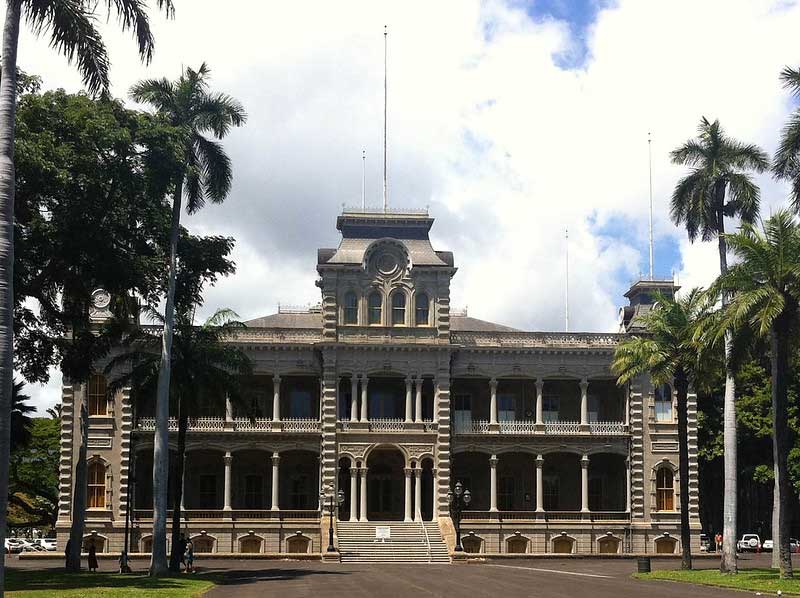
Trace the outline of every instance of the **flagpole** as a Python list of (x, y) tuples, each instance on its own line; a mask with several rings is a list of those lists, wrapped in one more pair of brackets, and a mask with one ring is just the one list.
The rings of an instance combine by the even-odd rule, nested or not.
[(363, 212), (366, 208), (366, 202), (365, 193), (366, 181), (365, 166), (366, 154), (365, 150), (362, 150), (362, 186), (361, 190), (362, 208)]
[(652, 159), (651, 136), (649, 131), (648, 134), (648, 148), (649, 170), (649, 272), (651, 282), (654, 278), (654, 254), (653, 231), (653, 199), (652, 176)]
[(566, 261), (565, 284), (565, 332), (569, 332), (569, 246), (568, 227), (565, 231)]
[(383, 173), (383, 209), (386, 213), (388, 209), (388, 190), (387, 167), (387, 122), (388, 100), (388, 88), (387, 81), (388, 69), (387, 65), (388, 45), (388, 28), (386, 25), (384, 28), (384, 127), (383, 134), (384, 132)]

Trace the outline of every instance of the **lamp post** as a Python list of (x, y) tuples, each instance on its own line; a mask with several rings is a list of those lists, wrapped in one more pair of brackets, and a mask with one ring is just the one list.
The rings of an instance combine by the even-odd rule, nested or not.
[(343, 490), (339, 490), (338, 493), (334, 492), (334, 487), (332, 483), (328, 487), (331, 491), (327, 496), (325, 492), (321, 492), (320, 495), (321, 502), (323, 505), (327, 497), (329, 504), (330, 521), (329, 528), (329, 544), (327, 548), (327, 552), (336, 552), (336, 549), (334, 545), (334, 529), (333, 525), (334, 511), (343, 503), (345, 498)]
[(451, 517), (454, 523), (456, 534), (456, 541), (455, 552), (462, 552), (463, 548), (461, 542), (461, 527), (460, 525), (463, 511), (466, 510), (471, 501), (471, 493), (469, 489), (464, 489), (461, 481), (457, 481), (453, 490), (448, 492), (448, 502), (450, 506)]

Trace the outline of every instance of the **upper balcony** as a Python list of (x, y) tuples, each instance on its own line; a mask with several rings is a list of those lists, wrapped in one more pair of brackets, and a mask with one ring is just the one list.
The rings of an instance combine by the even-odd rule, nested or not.
[[(254, 375), (247, 381), (241, 398), (237, 401), (221, 397), (202, 396), (192, 406), (193, 410), (190, 414), (188, 431), (193, 433), (200, 432), (292, 433), (317, 434), (321, 432), (320, 415), (320, 380), (313, 376), (288, 376)], [(141, 409), (142, 415), (137, 418), (136, 430), (143, 432), (155, 431), (155, 422), (151, 405), (144, 404)], [(177, 431), (178, 425), (176, 416), (169, 419), (169, 431)]]
[(490, 434), (513, 435), (581, 436), (616, 436), (629, 434), (627, 392), (609, 379), (576, 380), (572, 379), (488, 379), (467, 378), (454, 380), (451, 389), (451, 416), (453, 431), (455, 435), (483, 435)]

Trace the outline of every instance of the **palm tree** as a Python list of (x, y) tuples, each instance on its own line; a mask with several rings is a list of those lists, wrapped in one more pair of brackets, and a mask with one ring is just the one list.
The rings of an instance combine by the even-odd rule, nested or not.
[[(13, 381), (13, 267), (14, 263), (13, 238), (15, 177), (14, 162), (16, 98), (17, 94), (17, 55), (21, 21), (24, 14), (27, 24), (37, 33), (49, 32), (50, 44), (71, 61), (75, 61), (86, 85), (92, 93), (107, 91), (109, 84), (107, 52), (95, 23), (94, 12), (96, 4), (85, 0), (7, 0), (0, 56), (0, 208), (0, 542), (5, 540), (9, 459), (9, 427)], [(123, 30), (132, 30), (137, 40), (140, 57), (146, 62), (150, 61), (154, 46), (146, 5), (139, 0), (107, 0), (108, 10), (114, 9)], [(172, 0), (156, 0), (157, 6), (166, 11), (168, 18), (174, 15)], [(4, 586), (4, 553), (0, 552), (0, 596)]]
[(168, 493), (167, 478), (169, 460), (168, 445), (168, 421), (171, 357), (175, 311), (174, 307), (177, 245), (178, 241), (182, 201), (186, 197), (187, 212), (191, 214), (202, 208), (207, 198), (215, 203), (222, 203), (229, 192), (232, 179), (231, 163), (221, 144), (204, 136), (209, 133), (218, 140), (226, 136), (232, 126), (242, 126), (246, 120), (246, 114), (241, 104), (230, 96), (210, 91), (208, 85), (209, 68), (204, 62), (197, 71), (187, 67), (176, 82), (163, 79), (141, 81), (132, 87), (130, 94), (135, 101), (152, 105), (157, 113), (181, 133), (178, 163), (175, 168), (168, 274), (168, 283), (156, 399), (156, 429), (154, 437), (153, 499), (153, 548), (150, 569), (151, 576), (163, 574), (167, 569), (166, 546), (166, 520)]
[[(230, 309), (217, 310), (202, 326), (194, 326), (189, 315), (184, 311), (179, 311), (176, 321), (174, 343), (171, 356), (170, 396), (178, 411), (178, 435), (175, 480), (182, 480), (189, 419), (195, 415), (203, 398), (228, 396), (233, 402), (240, 403), (240, 380), (251, 373), (251, 362), (243, 350), (224, 342), (244, 326)], [(132, 395), (144, 399), (154, 396), (158, 386), (161, 356), (158, 350), (162, 340), (145, 329), (131, 335), (126, 344), (133, 349), (109, 361), (106, 371), (126, 371), (112, 382), (112, 391), (128, 386), (134, 389)], [(173, 485), (172, 549), (169, 566), (170, 570), (179, 573), (181, 557), (179, 546), (183, 484), (179, 482)], [(152, 315), (163, 325), (164, 318), (157, 314)]]
[(618, 384), (622, 385), (643, 374), (648, 374), (654, 386), (671, 384), (676, 393), (677, 400), (679, 454), (681, 548), (682, 550), (682, 569), (692, 569), (689, 514), (688, 411), (687, 404), (689, 387), (700, 383), (699, 371), (701, 366), (700, 348), (694, 340), (699, 321), (708, 315), (708, 303), (700, 289), (695, 289), (683, 298), (677, 299), (658, 294), (655, 299), (657, 307), (645, 316), (646, 335), (632, 337), (619, 344), (615, 352), (611, 368), (618, 377)]
[(32, 420), (30, 415), (36, 412), (36, 408), (34, 406), (27, 404), (31, 397), (21, 392), (24, 386), (24, 381), (14, 381), (12, 396), (12, 401), (10, 442), (11, 450), (26, 444), (31, 439), (31, 432)]
[(786, 578), (793, 577), (789, 546), (789, 502), (791, 491), (787, 460), (790, 449), (788, 419), (788, 389), (790, 339), (800, 321), (800, 227), (789, 211), (781, 210), (763, 224), (763, 232), (750, 224), (743, 225), (739, 233), (726, 237), (738, 260), (726, 273), (720, 276), (710, 290), (717, 296), (727, 294), (732, 297), (719, 327), (719, 334), (729, 331), (751, 333), (770, 340), (773, 441), (773, 454), (777, 493), (774, 498), (778, 503), (778, 538), (773, 538), (780, 553), (780, 576)]
[[(782, 131), (780, 141), (773, 160), (772, 169), (774, 175), (777, 179), (788, 181), (791, 186), (791, 200), (794, 211), (800, 213), (800, 109), (796, 109), (790, 116)], [(800, 97), (800, 68), (796, 69), (787, 66), (780, 74), (780, 78), (785, 88), (789, 89), (795, 98)]]
[[(685, 225), (689, 238), (692, 242), (700, 235), (703, 241), (718, 239), (720, 271), (723, 275), (727, 270), (727, 250), (724, 219), (738, 216), (745, 223), (754, 221), (759, 212), (760, 192), (748, 173), (765, 171), (769, 165), (767, 155), (755, 145), (742, 143), (727, 136), (716, 119), (713, 124), (703, 117), (698, 128), (698, 138), (689, 140), (671, 153), (673, 163), (689, 166), (692, 171), (678, 182), (671, 199), (671, 216), (676, 225)], [(735, 384), (732, 365), (732, 339), (729, 333), (725, 339), (724, 446), (724, 509), (723, 552), (720, 568), (725, 573), (737, 573), (736, 555), (737, 475), (735, 396)], [(723, 305), (729, 298), (722, 296)]]

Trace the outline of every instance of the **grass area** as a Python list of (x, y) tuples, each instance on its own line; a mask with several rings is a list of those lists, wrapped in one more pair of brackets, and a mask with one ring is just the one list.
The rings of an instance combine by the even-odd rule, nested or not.
[(196, 598), (215, 585), (215, 577), (202, 575), (183, 575), (172, 577), (152, 578), (143, 573), (125, 574), (107, 572), (69, 574), (61, 570), (6, 569), (6, 598), (84, 598), (88, 596), (95, 598)]
[(648, 573), (634, 575), (637, 579), (656, 580), (664, 580), (686, 582), (702, 585), (717, 586), (741, 590), (756, 591), (773, 594), (780, 590), (786, 594), (800, 594), (800, 578), (780, 580), (777, 570), (767, 569), (741, 569), (737, 575), (722, 575), (715, 569), (709, 570), (659, 570)]

